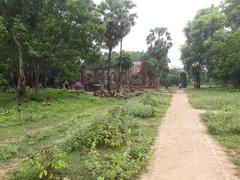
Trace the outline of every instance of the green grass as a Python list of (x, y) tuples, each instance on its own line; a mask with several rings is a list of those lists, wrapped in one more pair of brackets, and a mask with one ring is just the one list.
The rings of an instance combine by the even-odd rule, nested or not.
[(223, 88), (209, 89), (205, 88), (200, 90), (188, 90), (188, 95), (190, 103), (196, 108), (208, 110), (202, 117), (203, 122), (207, 125), (209, 132), (224, 146), (229, 150), (230, 154), (233, 158), (233, 162), (238, 166), (239, 173), (240, 171), (240, 113), (240, 90), (231, 88)]
[[(2, 145), (15, 146), (19, 149), (19, 154), (25, 154), (36, 149), (38, 149), (57, 143), (66, 137), (69, 130), (73, 128), (76, 124), (80, 124), (82, 127), (86, 127), (90, 122), (89, 116), (102, 108), (106, 108), (112, 104), (116, 103), (116, 99), (103, 99), (96, 97), (89, 96), (80, 92), (59, 90), (55, 89), (41, 90), (38, 98), (29, 97), (21, 103), (21, 105), (16, 104), (14, 94), (0, 93), (0, 141)], [(50, 101), (50, 105), (45, 105), (42, 103), (46, 100)]]
[[(139, 115), (136, 109), (127, 108), (130, 116), (133, 116), (134, 126), (134, 130), (140, 131), (144, 136), (138, 137), (138, 133), (131, 138), (141, 138), (138, 140), (134, 141), (134, 151), (141, 153), (150, 153), (150, 148), (151, 144), (155, 138), (162, 118), (168, 107), (171, 99), (171, 94), (165, 92), (147, 91), (144, 96), (132, 96), (128, 101), (117, 100), (114, 98), (101, 98), (90, 96), (82, 92), (70, 91), (51, 89), (41, 90), (37, 99), (29, 96), (18, 106), (15, 101), (15, 94), (4, 93), (0, 93), (0, 124), (0, 158), (0, 164), (4, 164), (13, 158), (23, 159), (26, 154), (39, 151), (48, 147), (59, 146), (72, 136), (74, 132), (85, 129), (98, 117), (105, 113), (114, 105), (121, 105), (125, 107), (129, 105), (139, 104), (145, 102), (141, 106), (142, 110), (148, 110), (144, 113)], [(117, 148), (110, 148), (102, 147), (97, 149), (98, 155), (92, 155), (88, 150), (68, 152), (65, 160), (67, 165), (63, 173), (64, 177), (68, 177), (71, 179), (93, 179), (97, 177), (97, 174), (92, 174), (97, 167), (107, 168), (108, 162), (114, 163), (112, 158), (118, 159), (123, 164), (129, 165), (122, 156), (126, 150), (125, 146)], [(145, 161), (141, 161), (136, 164), (131, 164), (131, 171), (126, 167), (129, 174), (136, 176), (140, 169), (138, 168), (147, 165)], [(42, 103), (46, 101), (50, 102), (50, 106)], [(145, 100), (151, 98), (150, 102)], [(150, 104), (154, 103), (153, 108)], [(152, 108), (155, 113), (152, 113)], [(147, 93), (147, 99), (145, 96)]]
[(203, 88), (205, 89), (197, 90), (193, 90), (189, 89), (188, 91), (188, 95), (190, 103), (196, 108), (200, 109), (213, 110), (220, 110), (229, 111), (238, 110), (240, 106), (240, 97), (239, 99), (240, 93), (240, 89), (226, 88), (217, 88), (213, 89), (207, 88)]

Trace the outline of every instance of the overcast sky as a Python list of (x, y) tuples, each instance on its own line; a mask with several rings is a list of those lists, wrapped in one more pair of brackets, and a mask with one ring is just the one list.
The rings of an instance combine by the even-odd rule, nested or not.
[[(183, 30), (187, 22), (193, 18), (196, 14), (198, 10), (202, 8), (209, 7), (213, 4), (218, 5), (220, 4), (221, 0), (132, 0), (137, 6), (134, 11), (138, 14), (138, 18), (136, 20), (136, 24), (133, 28), (128, 36), (124, 39), (123, 46), (124, 50), (135, 51), (142, 51), (147, 49), (145, 40), (148, 33), (150, 29), (157, 27), (164, 26), (168, 28), (173, 40), (174, 45), (170, 51), (169, 54), (171, 61), (170, 67), (182, 67), (182, 64), (180, 60), (180, 45), (184, 43), (185, 39), (183, 32)], [(99, 4), (102, 0), (94, 0), (95, 4)]]

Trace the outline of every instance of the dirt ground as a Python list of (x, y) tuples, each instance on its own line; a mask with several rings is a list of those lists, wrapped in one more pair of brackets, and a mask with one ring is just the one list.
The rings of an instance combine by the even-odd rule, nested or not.
[(192, 108), (188, 101), (186, 94), (179, 90), (173, 97), (169, 110), (168, 110), (164, 120), (159, 129), (159, 134), (153, 148), (153, 156), (149, 166), (146, 171), (140, 176), (140, 180), (232, 180), (239, 179), (233, 174), (235, 173), (234, 166), (227, 156), (222, 147), (219, 146), (207, 133), (205, 126), (201, 123), (200, 118), (201, 111)]

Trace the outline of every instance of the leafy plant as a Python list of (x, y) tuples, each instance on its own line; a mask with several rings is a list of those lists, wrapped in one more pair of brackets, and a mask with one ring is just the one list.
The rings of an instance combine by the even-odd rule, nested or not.
[(129, 137), (131, 133), (131, 125), (129, 117), (128, 117), (125, 109), (121, 106), (114, 106), (107, 114), (107, 115), (101, 117), (97, 117), (93, 123), (87, 128), (84, 130), (81, 129), (76, 131), (72, 137), (66, 141), (66, 142), (63, 146), (69, 150), (73, 151), (76, 150), (81, 150), (84, 148), (90, 148), (94, 142), (95, 144), (96, 142), (96, 146), (100, 146), (103, 145), (113, 147), (118, 147), (125, 143), (126, 141)]
[(105, 157), (105, 161), (99, 161), (99, 158), (95, 160), (93, 164), (92, 162), (92, 167), (97, 164), (97, 168), (93, 168), (91, 172), (99, 176), (97, 176), (99, 180), (110, 179), (128, 179), (132, 177), (140, 171), (146, 164), (150, 157), (149, 149), (150, 147), (148, 143), (144, 143), (145, 137), (141, 135), (141, 138), (137, 138), (139, 141), (139, 143), (135, 143), (132, 141), (130, 139), (122, 149), (122, 151), (117, 152), (109, 156)]
[(36, 154), (31, 155), (24, 161), (22, 166), (20, 170), (15, 173), (13, 179), (60, 179), (61, 175), (60, 170), (64, 168), (65, 167), (65, 163), (63, 159), (65, 157), (65, 153), (54, 149), (46, 149)]

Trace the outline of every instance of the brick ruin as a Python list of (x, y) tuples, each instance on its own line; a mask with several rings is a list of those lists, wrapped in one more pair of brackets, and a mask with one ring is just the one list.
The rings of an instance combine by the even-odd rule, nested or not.
[[(128, 69), (123, 69), (122, 78), (122, 82), (123, 88), (129, 89), (134, 88), (147, 88), (154, 87), (155, 78), (153, 69), (152, 68), (149, 64), (144, 62), (145, 61), (135, 61), (137, 62), (133, 62), (132, 66)], [(86, 90), (95, 91), (106, 87), (107, 83), (107, 74), (108, 72), (106, 68), (98, 67), (94, 65), (87, 65), (85, 68), (84, 77), (82, 80), (85, 88)], [(119, 67), (117, 66), (113, 66), (111, 72), (112, 86), (114, 90), (117, 86), (118, 81), (119, 77)]]

